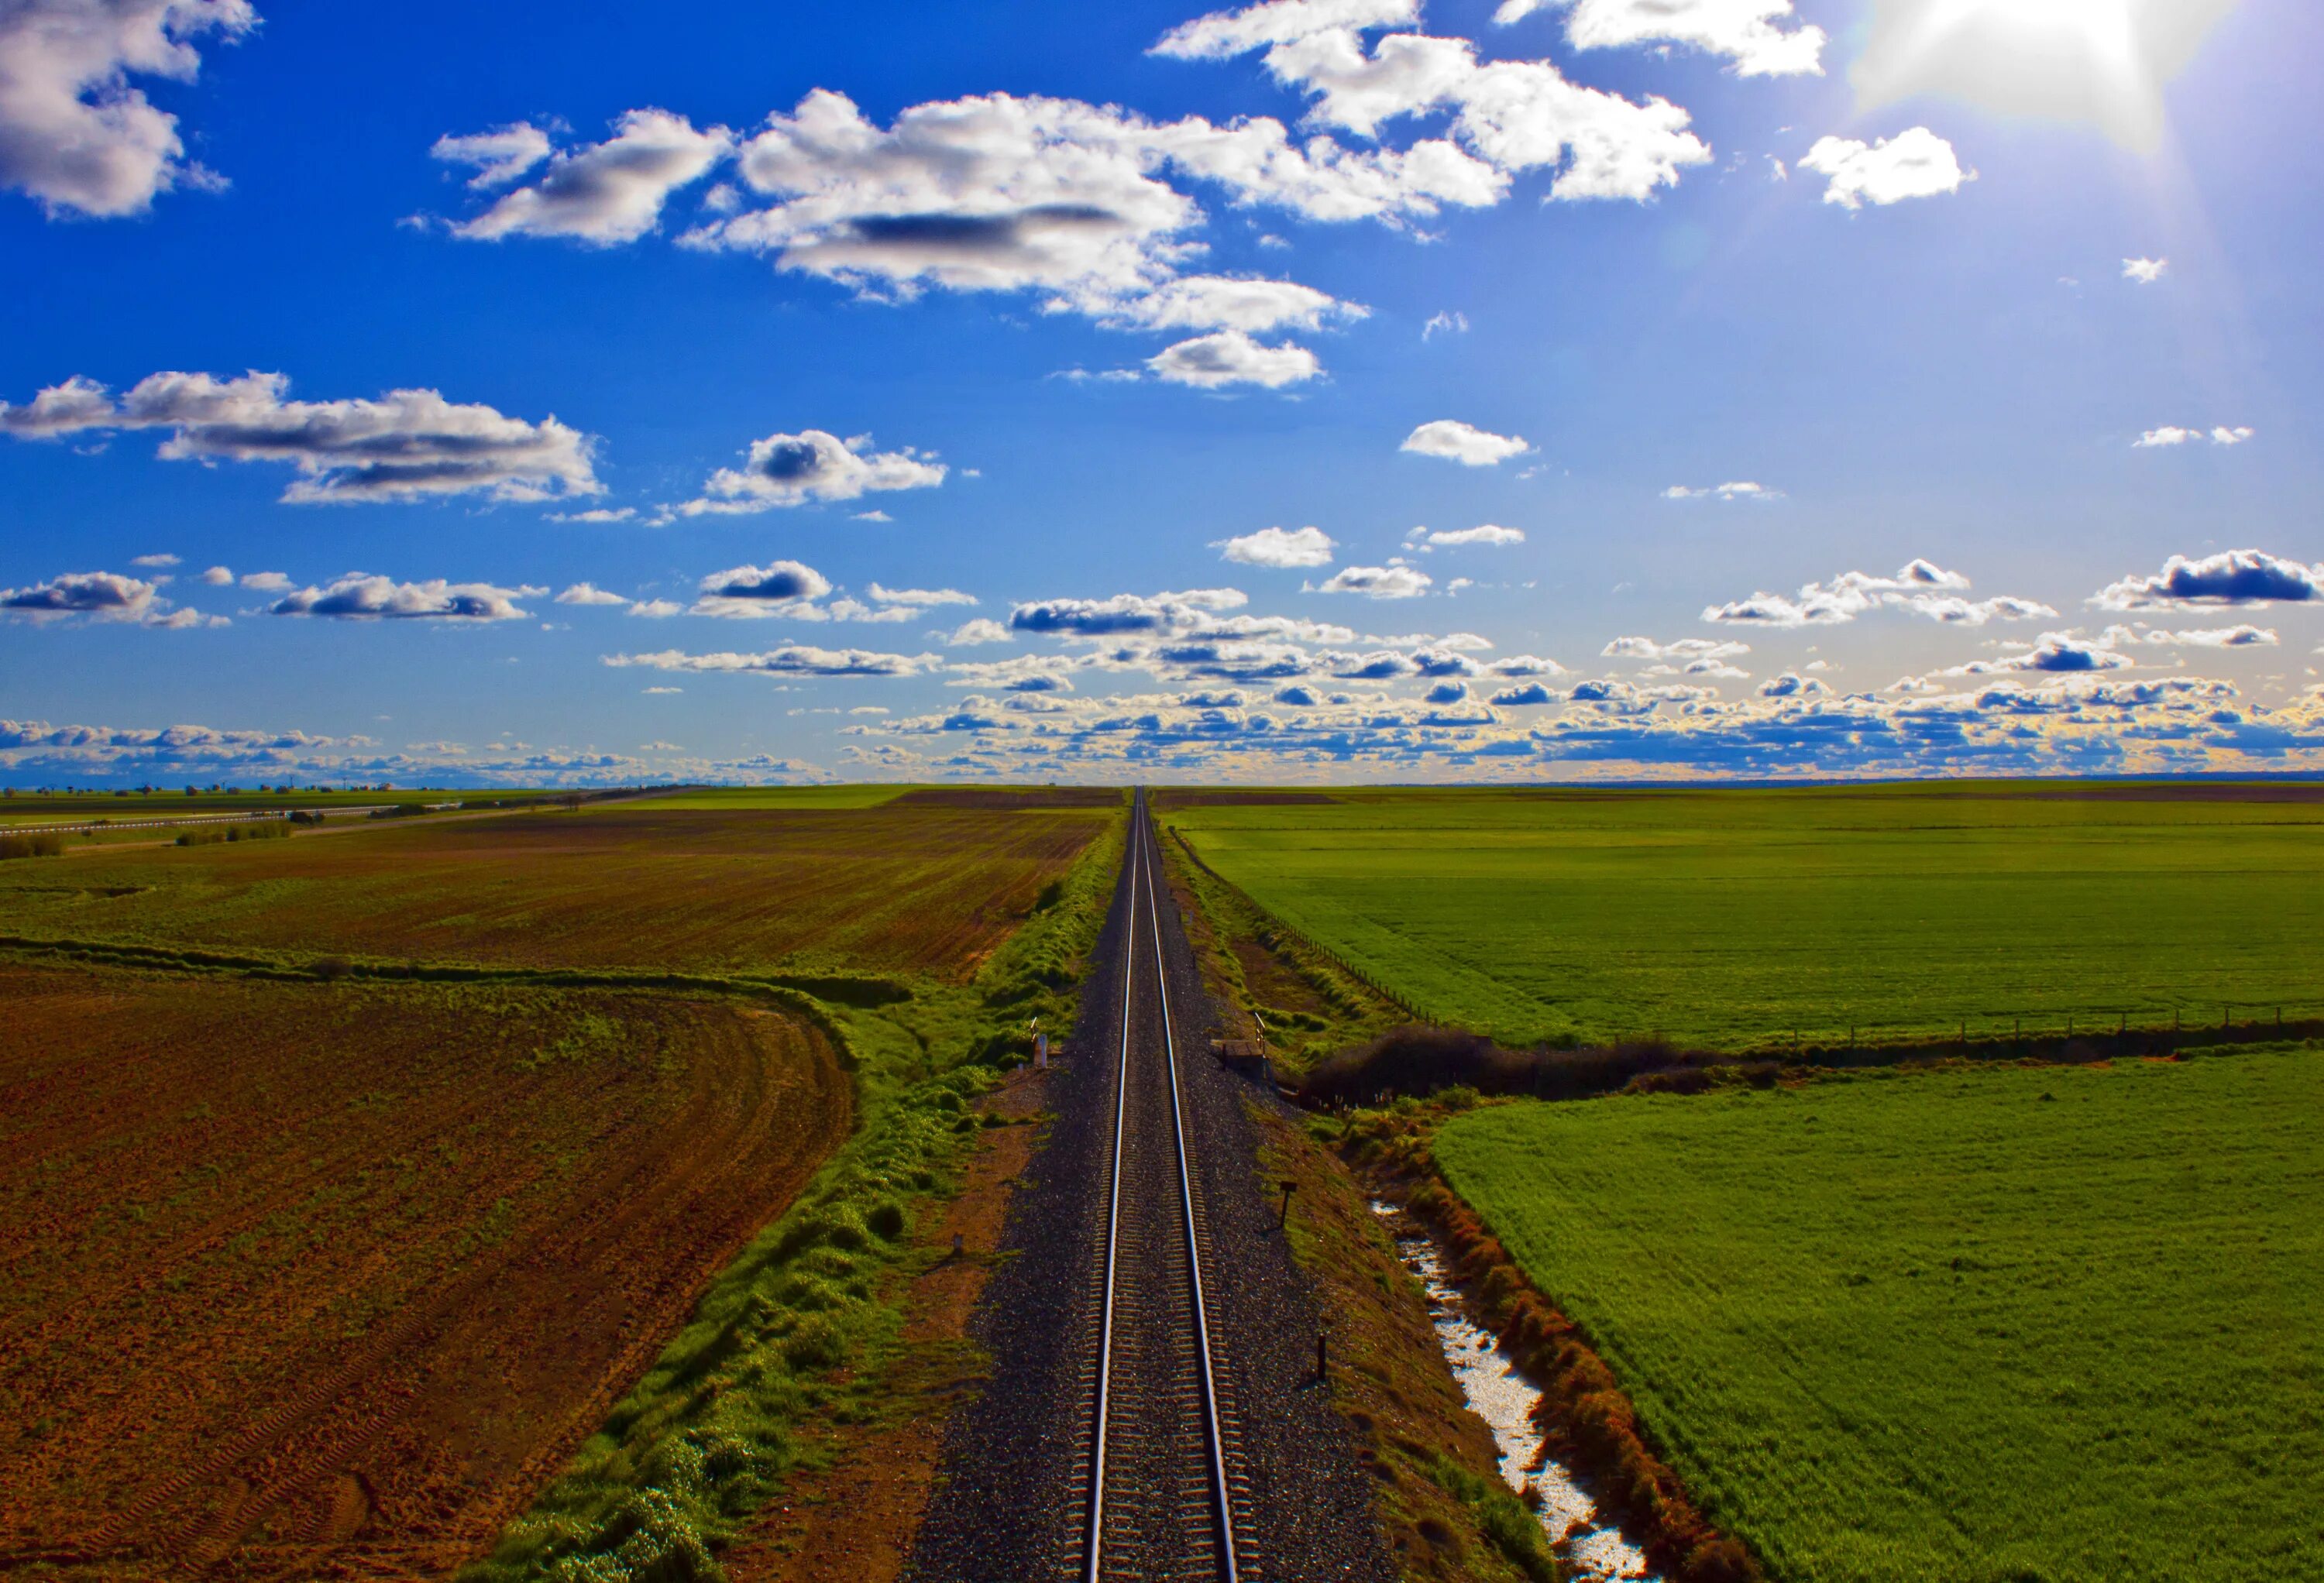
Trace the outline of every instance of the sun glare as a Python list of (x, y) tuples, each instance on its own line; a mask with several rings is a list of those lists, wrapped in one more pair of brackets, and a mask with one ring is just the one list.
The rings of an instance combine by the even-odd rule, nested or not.
[(1926, 93), (1946, 94), (2007, 113), (2091, 122), (2126, 145), (2151, 150), (2163, 133), (2163, 88), (2189, 61), (2204, 37), (2236, 0), (1875, 0), (1875, 20), (1866, 51), (1852, 73), (1862, 102), (1868, 107)]

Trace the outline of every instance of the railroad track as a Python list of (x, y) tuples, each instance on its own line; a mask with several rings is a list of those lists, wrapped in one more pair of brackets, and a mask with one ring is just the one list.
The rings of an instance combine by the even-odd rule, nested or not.
[(1236, 1421), (1214, 1365), (1213, 1317), (1204, 1273), (1213, 1256), (1181, 1100), (1153, 843), (1141, 794), (1132, 815), (1130, 894), (1109, 1182), (1099, 1283), (1091, 1309), (1095, 1332), (1080, 1492), (1078, 1575), (1086, 1583), (1112, 1579), (1248, 1579), (1256, 1576)]

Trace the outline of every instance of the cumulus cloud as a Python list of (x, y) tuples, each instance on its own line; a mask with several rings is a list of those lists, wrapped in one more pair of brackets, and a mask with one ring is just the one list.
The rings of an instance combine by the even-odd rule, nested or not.
[(1784, 498), (1781, 492), (1750, 481), (1737, 481), (1712, 486), (1693, 487), (1674, 484), (1663, 491), (1663, 498), (1673, 500), (1689, 500), (1711, 498), (1727, 502), (1742, 501), (1769, 502)]
[(1454, 419), (1437, 419), (1418, 425), (1399, 446), (1401, 451), (1452, 460), (1470, 467), (1489, 466), (1529, 450), (1529, 443), (1520, 437), (1498, 435)]
[(1790, 596), (1760, 592), (1747, 599), (1705, 608), (1701, 618), (1706, 621), (1788, 628), (1843, 623), (1877, 608), (1896, 608), (1945, 623), (1980, 625), (1994, 620), (2019, 620), (2057, 615), (2056, 610), (2034, 601), (2006, 595), (1974, 602), (1960, 596), (1971, 585), (1965, 576), (1917, 558), (1891, 577), (1850, 571), (1824, 583), (1810, 583)]
[(1238, 12), (1213, 14), (1174, 29), (1155, 46), (1155, 53), (1190, 59), (1223, 59), (1259, 50), (1271, 76), (1314, 99), (1308, 119), (1372, 138), (1387, 120), (1450, 111), (1452, 141), (1425, 140), (1409, 151), (1416, 155), (1434, 143), (1440, 160), (1470, 159), (1501, 175), (1536, 169), (1553, 169), (1552, 199), (1645, 198), (1678, 179), (1682, 169), (1708, 161), (1710, 149), (1690, 132), (1688, 112), (1655, 96), (1638, 102), (1572, 83), (1549, 60), (1479, 61), (1471, 41), (1392, 31), (1366, 47), (1364, 32), (1417, 22), (1417, 9), (1352, 8), (1340, 14), (1270, 0)]
[(950, 645), (957, 647), (974, 646), (1010, 641), (1010, 634), (1009, 628), (989, 618), (975, 618), (963, 624), (945, 640)]
[(1335, 541), (1317, 527), (1308, 526), (1293, 530), (1271, 526), (1250, 534), (1212, 542), (1212, 548), (1221, 548), (1222, 559), (1243, 564), (1277, 568), (1319, 567), (1329, 564), (1337, 547)]
[(1821, 73), (1821, 51), (1828, 38), (1819, 26), (1778, 26), (1796, 19), (1791, 0), (1504, 0), (1493, 15), (1497, 24), (1508, 25), (1533, 13), (1563, 4), (1568, 6), (1567, 38), (1576, 50), (1674, 43), (1727, 58), (1742, 77), (1815, 74)]
[(1501, 691), (1491, 695), (1489, 701), (1494, 707), (1549, 705), (1558, 700), (1558, 695), (1540, 682), (1535, 682)]
[(0, 612), (15, 618), (40, 621), (81, 616), (106, 621), (145, 621), (154, 613), (158, 602), (155, 584), (116, 573), (99, 571), (67, 574), (26, 587), (0, 590)]
[(1083, 637), (1194, 630), (1216, 625), (1216, 612), (1240, 608), (1248, 599), (1240, 590), (1221, 588), (1143, 595), (1120, 594), (1103, 599), (1065, 598), (1020, 603), (1012, 610), (1009, 624), (1012, 630), (1040, 634)]
[(1240, 329), (1226, 329), (1174, 344), (1146, 361), (1146, 367), (1162, 382), (1207, 389), (1250, 383), (1274, 390), (1312, 379), (1322, 373), (1322, 363), (1311, 350), (1288, 341), (1270, 347)]
[(199, 575), (202, 582), (212, 586), (231, 586), (235, 580), (231, 569), (224, 566), (211, 566)]
[(469, 165), (477, 170), (467, 184), (473, 189), (486, 189), (512, 183), (550, 156), (554, 146), (547, 132), (521, 122), (484, 133), (440, 138), (429, 152), (440, 161)]
[(1469, 529), (1454, 530), (1434, 530), (1425, 527), (1416, 527), (1405, 540), (1406, 548), (1425, 552), (1436, 549), (1475, 546), (1503, 547), (1524, 543), (1526, 538), (1522, 529), (1487, 524)]
[(651, 108), (629, 111), (615, 123), (613, 136), (581, 149), (549, 154), (547, 136), (524, 123), (493, 133), (440, 138), (430, 152), (439, 161), (483, 167), (472, 187), (504, 186), (548, 158), (548, 168), (535, 181), (505, 192), (482, 214), (451, 227), (455, 235), (475, 240), (498, 240), (513, 235), (565, 237), (600, 246), (632, 242), (655, 229), (670, 194), (702, 179), (733, 151), (733, 134), (724, 126), (697, 130), (683, 116)]
[(1069, 301), (1061, 299), (1049, 306), (1053, 312), (1071, 308), (1095, 314), (1106, 327), (1148, 330), (1222, 329), (1256, 333), (1288, 328), (1318, 330), (1330, 322), (1363, 318), (1370, 310), (1297, 282), (1269, 279), (1204, 275), (1177, 277), (1130, 298), (1110, 299), (1101, 293)]
[(712, 617), (752, 619), (773, 617), (817, 620), (828, 619), (827, 612), (814, 607), (814, 603), (831, 593), (833, 584), (817, 571), (796, 560), (778, 559), (763, 567), (746, 564), (704, 576), (692, 613)]
[(255, 25), (259, 18), (247, 0), (15, 0), (0, 7), (0, 183), (32, 197), (49, 212), (114, 217), (144, 212), (157, 195), (180, 185), (215, 189), (224, 181), (198, 164), (186, 162), (176, 117), (156, 107), (129, 78), (138, 75), (190, 82), (199, 71), (196, 40), (213, 33), (233, 41)]
[(752, 443), (744, 467), (718, 469), (705, 484), (703, 495), (675, 507), (679, 515), (743, 514), (818, 502), (854, 500), (868, 492), (936, 487), (946, 477), (946, 465), (911, 447), (887, 453), (871, 451), (868, 436), (844, 440), (825, 431), (810, 428), (797, 434), (778, 433)]
[(975, 596), (953, 589), (887, 588), (875, 581), (868, 585), (867, 593), (874, 602), (883, 605), (913, 607), (916, 611), (931, 607), (958, 605), (973, 606), (979, 603)]
[(2120, 634), (2118, 630), (2094, 639), (2086, 639), (2072, 631), (2043, 633), (2034, 647), (1992, 659), (1974, 661), (1937, 673), (1952, 676), (2015, 672), (2054, 674), (2080, 674), (2129, 667), (2137, 662), (2115, 646)]
[(569, 585), (556, 596), (556, 603), (574, 605), (626, 605), (632, 603), (626, 596), (602, 590), (586, 581)]
[(1412, 566), (1393, 565), (1386, 566), (1345, 566), (1314, 590), (1318, 592), (1355, 594), (1376, 599), (1401, 599), (1420, 596), (1433, 584), (1434, 578)]
[(2251, 427), (2217, 426), (2207, 431), (2201, 428), (2165, 425), (2144, 431), (2133, 444), (2133, 448), (2168, 448), (2206, 440), (2216, 446), (2230, 447), (2253, 438), (2255, 432)]
[(2168, 272), (2169, 260), (2162, 257), (2125, 258), (2122, 262), (2122, 277), (2141, 285), (2152, 284), (2160, 281)]
[(2092, 597), (2089, 603), (2122, 611), (2240, 605), (2263, 603), (2306, 603), (2324, 599), (2324, 564), (2310, 566), (2250, 549), (2237, 549), (2196, 558), (2172, 555), (2158, 575), (2121, 578)]
[(1750, 652), (1749, 645), (1737, 640), (1692, 638), (1663, 642), (1643, 636), (1620, 636), (1609, 641), (1600, 651), (1602, 657), (1680, 663), (1702, 660), (1720, 660)]
[(311, 586), (293, 591), (266, 608), (273, 615), (353, 620), (429, 619), (484, 622), (527, 618), (528, 612), (514, 604), (517, 598), (546, 593), (544, 589), (500, 587), (484, 584), (452, 584), (443, 579), (401, 584), (383, 575), (354, 572), (319, 588)]
[(735, 673), (811, 676), (907, 676), (939, 667), (942, 662), (935, 656), (906, 656), (854, 649), (833, 650), (801, 645), (788, 645), (756, 654), (728, 652), (689, 654), (676, 650), (604, 656), (602, 663), (613, 667), (643, 667), (668, 672)]
[(1869, 145), (1859, 140), (1829, 136), (1820, 139), (1798, 162), (1800, 168), (1817, 171), (1830, 178), (1823, 201), (1855, 210), (1868, 202), (1877, 206), (1955, 192), (1976, 174), (1960, 167), (1952, 146), (1923, 126), (1917, 126)]
[(2146, 630), (2138, 632), (2135, 640), (2150, 646), (2231, 649), (2275, 646), (2281, 641), (2276, 630), (2244, 624), (2230, 627), (2208, 629)]
[(300, 474), (281, 497), (288, 504), (417, 501), (475, 492), (503, 501), (530, 502), (603, 492), (593, 472), (591, 438), (549, 417), (537, 423), (509, 417), (484, 404), (455, 404), (434, 390), (395, 390), (376, 400), (290, 400), (286, 375), (255, 372), (226, 381), (206, 373), (164, 373), (145, 377), (116, 400), (104, 385), (79, 376), (41, 391), (28, 405), (0, 404), (0, 431), (23, 438), (54, 439), (90, 432), (166, 430), (162, 458), (288, 463)]

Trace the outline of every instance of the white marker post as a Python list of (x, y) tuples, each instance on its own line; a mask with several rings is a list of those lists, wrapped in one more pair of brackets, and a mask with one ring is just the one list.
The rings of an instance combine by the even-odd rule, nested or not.
[(1038, 1069), (1046, 1069), (1048, 1063), (1048, 1041), (1046, 1032), (1038, 1030), (1036, 1018), (1034, 1040), (1035, 1051), (1035, 1064)]

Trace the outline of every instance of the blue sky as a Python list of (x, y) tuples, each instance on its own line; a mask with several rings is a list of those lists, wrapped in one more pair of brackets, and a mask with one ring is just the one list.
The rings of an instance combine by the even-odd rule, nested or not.
[(404, 784), (717, 778), (1587, 778), (2324, 768), (2324, 548), (2316, 528), (2322, 196), (2281, 164), (2318, 135), (2307, 67), (2324, 55), (2324, 17), (2286, 0), (1277, 1), (1253, 6), (285, 7), (267, 0), (0, 0), (0, 780), (20, 785), (387, 778)]

